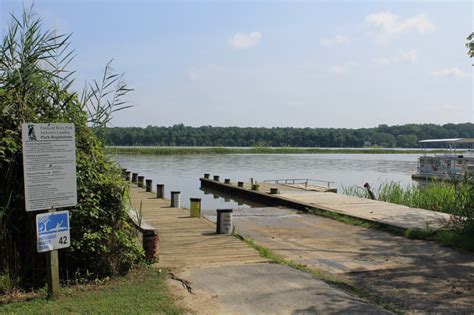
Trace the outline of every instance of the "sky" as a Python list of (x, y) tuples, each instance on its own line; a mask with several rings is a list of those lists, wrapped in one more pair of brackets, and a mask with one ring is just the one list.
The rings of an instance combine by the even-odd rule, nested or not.
[[(180, 123), (191, 126), (320, 127), (349, 128), (374, 127), (380, 124), (397, 125), (412, 123), (458, 123), (474, 121), (472, 60), (467, 56), (466, 39), (473, 28), (473, 1), (207, 1), (125, 1), (121, 0), (83, 1), (46, 1), (36, 0), (33, 9), (43, 20), (44, 27), (62, 33), (72, 33), (71, 46), (77, 55), (69, 67), (76, 72), (75, 88), (81, 90), (85, 83), (100, 78), (106, 63), (112, 58), (114, 70), (123, 74), (128, 86), (135, 90), (127, 97), (134, 108), (116, 113), (111, 123), (115, 126), (168, 126)], [(0, 0), (0, 32), (7, 30), (10, 12), (19, 15), (24, 5), (29, 6), (31, 2)]]

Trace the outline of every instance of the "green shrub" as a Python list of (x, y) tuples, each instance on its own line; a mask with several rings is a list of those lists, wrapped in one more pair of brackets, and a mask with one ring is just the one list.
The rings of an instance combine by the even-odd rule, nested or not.
[[(34, 217), (38, 213), (28, 213), (24, 210), (21, 129), (22, 122), (67, 122), (76, 124), (76, 136), (78, 205), (70, 210), (71, 217), (71, 247), (60, 251), (60, 271), (63, 278), (70, 278), (74, 275), (87, 275), (91, 277), (100, 277), (126, 271), (143, 258), (143, 253), (128, 222), (127, 211), (124, 204), (125, 185), (117, 166), (106, 156), (104, 146), (90, 127), (99, 132), (110, 119), (113, 112), (127, 107), (120, 99), (128, 90), (121, 80), (121, 76), (111, 73), (110, 64), (107, 64), (102, 82), (95, 82), (80, 95), (69, 90), (72, 83), (71, 72), (66, 69), (73, 53), (69, 51), (68, 36), (42, 30), (40, 20), (26, 10), (21, 18), (13, 17), (8, 31), (0, 45), (0, 253), (0, 270), (9, 270), (10, 278), (20, 280), (23, 286), (41, 286), (44, 282), (45, 259), (43, 254), (36, 254)], [(108, 95), (111, 99), (103, 99)]]

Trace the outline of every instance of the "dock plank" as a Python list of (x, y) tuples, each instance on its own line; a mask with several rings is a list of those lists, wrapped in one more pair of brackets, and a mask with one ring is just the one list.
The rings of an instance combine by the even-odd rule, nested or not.
[[(229, 195), (233, 192), (241, 197), (246, 196), (258, 202), (272, 206), (293, 206), (297, 209), (312, 208), (328, 211), (387, 225), (405, 229), (428, 229), (436, 230), (445, 227), (449, 222), (451, 218), (449, 214), (417, 208), (411, 208), (406, 206), (340, 194), (336, 193), (312, 191), (295, 187), (290, 187), (286, 185), (272, 184), (265, 183), (260, 187), (260, 191), (253, 191), (249, 189), (250, 185), (249, 183), (244, 184), (244, 188), (237, 187), (232, 184), (226, 184), (219, 182), (201, 178), (201, 184), (216, 189), (220, 189)], [(279, 188), (280, 194), (273, 195), (269, 194), (269, 188)]]
[(141, 208), (144, 221), (157, 228), (160, 239), (160, 246), (159, 265), (178, 268), (197, 266), (207, 266), (259, 263), (268, 261), (262, 257), (254, 250), (241, 241), (229, 235), (215, 234), (215, 224), (203, 218), (190, 218), (188, 210), (180, 208), (171, 208), (169, 200), (156, 198), (155, 194), (147, 192), (133, 185), (130, 188), (130, 201), (133, 208), (137, 209)]

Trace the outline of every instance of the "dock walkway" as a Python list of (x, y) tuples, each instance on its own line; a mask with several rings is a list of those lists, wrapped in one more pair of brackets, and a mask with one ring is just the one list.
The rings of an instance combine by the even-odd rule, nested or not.
[[(265, 184), (260, 184), (259, 191), (250, 190), (250, 183), (244, 184), (244, 187), (239, 187), (234, 183), (227, 184), (217, 181), (205, 178), (201, 178), (201, 185), (230, 194), (238, 195), (240, 197), (245, 197), (257, 202), (271, 206), (282, 206), (302, 210), (306, 210), (312, 208), (342, 214), (348, 216), (399, 228), (408, 229), (417, 229), (422, 230), (427, 229), (436, 230), (446, 226), (450, 219), (450, 215), (445, 213), (437, 212), (374, 200), (345, 195), (334, 193), (313, 191), (284, 185), (263, 183)], [(279, 188), (280, 194), (269, 194), (270, 188)]]
[(160, 237), (159, 264), (170, 267), (187, 267), (204, 265), (208, 266), (213, 265), (253, 263), (268, 261), (260, 256), (257, 252), (239, 240), (229, 235), (215, 235), (215, 225), (207, 220), (199, 218), (191, 218), (188, 210), (177, 208), (171, 208), (168, 200), (156, 198), (156, 195), (135, 186), (130, 186), (130, 199), (133, 207), (138, 209), (141, 201), (143, 218), (147, 223), (157, 228)]

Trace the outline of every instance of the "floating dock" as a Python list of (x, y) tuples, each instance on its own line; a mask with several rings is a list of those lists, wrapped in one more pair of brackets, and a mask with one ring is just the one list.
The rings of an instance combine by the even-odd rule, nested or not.
[(206, 187), (232, 195), (251, 200), (258, 203), (270, 206), (281, 206), (304, 211), (314, 209), (336, 213), (380, 224), (403, 229), (432, 230), (436, 230), (445, 227), (451, 218), (449, 214), (416, 208), (374, 200), (328, 192), (315, 191), (281, 184), (271, 184), (267, 183), (259, 184), (258, 190), (253, 190), (251, 183), (244, 183), (241, 188), (234, 182), (224, 183), (220, 181), (207, 178), (200, 178), (202, 188)]

